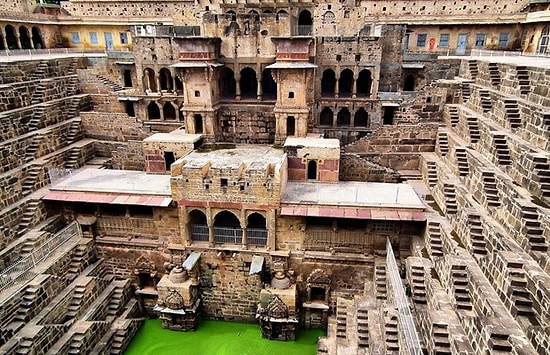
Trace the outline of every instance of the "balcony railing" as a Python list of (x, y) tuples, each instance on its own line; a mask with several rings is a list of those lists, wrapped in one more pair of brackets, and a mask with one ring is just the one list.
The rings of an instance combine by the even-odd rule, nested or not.
[(352, 252), (361, 252), (372, 247), (370, 239), (366, 235), (364, 231), (347, 231), (341, 230), (336, 232), (331, 230), (308, 230), (306, 236), (306, 240), (304, 241), (304, 245), (307, 250), (316, 251), (329, 251), (332, 249), (340, 249)]
[(298, 25), (298, 35), (303, 36), (305, 36), (312, 35), (313, 31), (313, 26), (311, 25)]
[(107, 235), (116, 236), (141, 235), (156, 235), (156, 230), (153, 219), (141, 218), (134, 218), (122, 216), (118, 217), (114, 216), (102, 216), (98, 218), (97, 223), (98, 231), (103, 234)]
[(241, 244), (242, 244), (242, 229), (234, 227), (214, 227), (214, 234), (215, 242), (218, 243)]
[(268, 230), (267, 229), (257, 228), (247, 228), (247, 240), (248, 244), (252, 245), (263, 246), (267, 245), (268, 234)]
[(191, 232), (192, 240), (195, 241), (209, 241), (209, 229), (207, 225), (199, 224), (193, 224), (191, 227)]

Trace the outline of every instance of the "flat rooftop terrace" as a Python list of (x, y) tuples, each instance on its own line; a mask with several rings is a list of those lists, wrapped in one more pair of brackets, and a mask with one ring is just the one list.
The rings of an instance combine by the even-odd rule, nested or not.
[(238, 168), (243, 163), (247, 165), (247, 169), (264, 169), (269, 164), (279, 165), (283, 163), (285, 154), (282, 149), (277, 149), (270, 146), (250, 145), (239, 145), (229, 148), (223, 148), (222, 144), (220, 149), (216, 149), (214, 145), (210, 151), (207, 145), (205, 150), (196, 150), (180, 158), (178, 161), (185, 161), (184, 168), (200, 168), (209, 163), (210, 163), (212, 168)]

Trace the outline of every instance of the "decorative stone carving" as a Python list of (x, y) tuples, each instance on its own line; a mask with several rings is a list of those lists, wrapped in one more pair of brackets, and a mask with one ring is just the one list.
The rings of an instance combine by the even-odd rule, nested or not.
[(183, 297), (175, 290), (169, 290), (166, 298), (164, 302), (165, 306), (173, 310), (182, 309), (185, 307)]

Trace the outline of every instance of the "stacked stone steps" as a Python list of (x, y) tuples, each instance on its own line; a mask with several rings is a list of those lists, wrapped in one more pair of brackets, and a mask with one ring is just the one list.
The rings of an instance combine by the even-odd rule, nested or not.
[(516, 68), (517, 74), (516, 74), (518, 82), (519, 90), (520, 94), (523, 95), (527, 95), (530, 93), (531, 89), (529, 74), (527, 67), (521, 66), (517, 66)]
[(86, 245), (79, 244), (75, 249), (71, 256), (71, 260), (68, 269), (66, 277), (69, 280), (74, 280), (86, 266)]
[(32, 315), (31, 313), (33, 309), (35, 309), (38, 304), (44, 297), (44, 290), (40, 288), (33, 286), (28, 286), (25, 291), (21, 300), (20, 305), (14, 318), (15, 321), (23, 322), (25, 323), (29, 321)]
[(479, 73), (478, 64), (477, 66), (477, 61), (473, 60), (469, 60), (468, 63), (468, 67), (470, 76), (472, 80), (475, 80), (477, 77)]
[(38, 85), (35, 90), (31, 97), (31, 105), (35, 105), (43, 102), (44, 100), (44, 95), (46, 91), (46, 87), (42, 85)]
[(76, 318), (81, 309), (81, 306), (85, 297), (86, 292), (86, 288), (83, 286), (80, 285), (76, 286), (73, 292), (70, 303), (67, 309), (66, 316), (69, 318)]
[(67, 96), (72, 96), (78, 94), (79, 88), (78, 76), (76, 75), (70, 77), (69, 82), (67, 85), (67, 90), (66, 88)]
[(479, 91), (481, 108), (482, 108), (483, 112), (487, 112), (491, 110), (492, 110), (493, 106), (492, 107), (492, 102), (489, 90), (484, 89), (480, 89)]
[(386, 353), (397, 353), (400, 349), (399, 344), (398, 323), (398, 319), (396, 314), (392, 314), (388, 313), (388, 315), (384, 319), (384, 328), (386, 348)]
[(365, 308), (358, 305), (357, 310), (357, 324), (358, 346), (361, 348), (368, 348), (369, 344), (369, 334), (368, 309)]
[(32, 117), (30, 119), (28, 123), (27, 122), (29, 132), (32, 131), (38, 130), (38, 129), (42, 128), (42, 124), (43, 118), (47, 111), (47, 106), (45, 105), (38, 105), (33, 111)]
[(456, 163), (457, 165), (459, 176), (468, 176), (469, 174), (469, 165), (467, 156), (466, 149), (465, 147), (456, 147), (455, 150)]
[(504, 102), (505, 114), (505, 118), (510, 124), (510, 128), (514, 129), (517, 128), (521, 127), (522, 124), (520, 112), (517, 100), (513, 100), (507, 99)]
[(458, 108), (455, 106), (446, 106), (448, 107), (450, 120), (451, 127), (456, 127), (458, 124), (460, 119), (459, 117)]
[(412, 264), (410, 268), (410, 272), (409, 277), (411, 287), (412, 295), (413, 302), (417, 304), (427, 304), (426, 292), (425, 277), (424, 269), (422, 265), (416, 265)]
[(467, 271), (465, 265), (452, 265), (451, 270), (451, 279), (453, 292), (457, 309), (464, 310), (472, 310), (472, 303), (469, 290), (468, 284), (469, 284)]
[(26, 205), (22, 216), (19, 222), (18, 229), (18, 235), (21, 236), (28, 232), (32, 225), (36, 217), (36, 213), (42, 202), (35, 200), (30, 200)]
[(66, 137), (66, 141), (69, 145), (75, 142), (83, 137), (82, 131), (81, 128), (81, 120), (82, 119), (78, 118), (77, 119), (73, 119), (70, 126), (69, 125), (68, 131)]
[(481, 173), (482, 182), (483, 186), (484, 194), (488, 207), (497, 207), (501, 204), (496, 183), (496, 179), (494, 171), (488, 170), (483, 170)]
[(437, 186), (436, 185), (438, 181), (437, 170), (436, 162), (434, 161), (426, 161), (427, 175), (428, 185), (431, 187)]
[(77, 169), (79, 166), (79, 160), (81, 156), (81, 154), (80, 147), (74, 147), (72, 148), (71, 148), (67, 159), (64, 166), (67, 169)]
[(43, 167), (39, 165), (32, 165), (27, 172), (25, 179), (25, 181), (22, 186), (22, 192), (23, 196), (27, 196), (36, 190), (36, 186), (43, 172)]
[(30, 76), (31, 80), (39, 80), (44, 78), (47, 77), (49, 70), (48, 62), (46, 61), (42, 61), (37, 65), (36, 69), (32, 75)]
[(492, 135), (493, 145), (495, 149), (495, 153), (497, 160), (500, 165), (511, 165), (511, 157), (510, 153), (506, 139), (506, 135), (501, 133), (496, 133)]
[(489, 63), (488, 65), (488, 69), (491, 82), (493, 86), (498, 88), (500, 84), (501, 79), (500, 74), (500, 70), (497, 63)]
[(44, 136), (41, 134), (36, 134), (32, 139), (31, 143), (30, 143), (25, 152), (25, 162), (29, 162), (33, 160), (37, 158), (37, 154), (44, 139)]
[(386, 273), (386, 266), (384, 262), (379, 262), (375, 264), (375, 269), (374, 280), (376, 291), (376, 298), (381, 300), (385, 300), (387, 292)]
[(110, 342), (110, 354), (115, 355), (122, 354), (128, 344), (138, 330), (141, 326), (145, 318), (131, 318), (131, 313), (137, 313), (133, 310), (138, 308), (137, 300), (131, 299), (128, 303), (124, 312), (115, 323), (112, 329), (112, 335), (106, 334), (106, 337), (112, 338), (105, 343)]
[(437, 137), (437, 143), (439, 151), (441, 155), (442, 156), (446, 156), (449, 150), (448, 140), (448, 136), (447, 132), (438, 132)]
[(491, 354), (508, 354), (512, 353), (513, 348), (508, 339), (509, 336), (504, 334), (500, 335), (500, 334), (493, 333), (487, 343)]
[(106, 86), (110, 88), (114, 91), (120, 91), (124, 90), (124, 88), (118, 84), (114, 82), (108, 78), (104, 76), (98, 74), (97, 76), (96, 74), (97, 79)]
[(517, 316), (524, 316), (531, 317), (536, 316), (533, 307), (533, 302), (527, 287), (527, 282), (522, 268), (517, 270), (511, 270), (508, 274), (508, 279), (511, 281), (507, 293), (511, 303), (511, 307), (512, 315)]
[(120, 286), (117, 285), (113, 291), (113, 293), (111, 294), (109, 303), (107, 313), (110, 316), (117, 316), (125, 300), (124, 297), (124, 287)]
[(33, 340), (25, 337), (22, 337), (20, 341), (19, 342), (19, 346), (16, 351), (15, 354), (21, 355), (25, 355), (34, 354), (33, 347), (34, 343)]
[(434, 347), (433, 353), (440, 355), (449, 354), (449, 355), (453, 353), (450, 346), (449, 336), (448, 325), (444, 323), (432, 323), (432, 335), (433, 339)]
[(477, 214), (468, 214), (468, 222), (470, 241), (472, 246), (472, 250), (473, 254), (482, 256), (487, 254), (487, 247), (485, 239), (483, 233), (483, 229), (482, 225), (481, 216)]
[(456, 214), (458, 206), (457, 206), (455, 185), (448, 183), (444, 183), (443, 191), (445, 199), (445, 212), (448, 214)]
[(347, 312), (348, 314), (347, 304), (343, 300), (339, 298), (337, 302), (336, 323), (336, 335), (337, 339), (347, 339)]
[(462, 98), (463, 102), (467, 101), (470, 97), (471, 96), (470, 85), (468, 82), (462, 82), (461, 84), (461, 88)]
[(442, 243), (440, 226), (438, 222), (432, 221), (428, 221), (428, 227), (429, 243), (432, 257), (443, 257), (443, 247)]
[(528, 245), (522, 244), (521, 246), (524, 248), (528, 248), (528, 250), (546, 252), (548, 251), (548, 244), (545, 239), (544, 234), (543, 236), (544, 231), (541, 226), (538, 215), (537, 208), (533, 206), (521, 206), (521, 218), (523, 226), (521, 233), (525, 235)]
[(540, 184), (541, 194), (544, 197), (550, 197), (550, 165), (547, 158), (542, 156), (533, 156), (533, 173), (532, 180), (537, 182)]
[(466, 116), (466, 122), (469, 133), (470, 140), (473, 144), (474, 143), (478, 142), (480, 138), (479, 126), (477, 117), (473, 116)]

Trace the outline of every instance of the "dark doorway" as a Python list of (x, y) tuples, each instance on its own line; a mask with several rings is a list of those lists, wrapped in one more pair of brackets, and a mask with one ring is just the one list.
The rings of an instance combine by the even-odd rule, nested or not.
[(275, 99), (277, 95), (277, 85), (272, 76), (272, 74), (271, 69), (265, 69), (262, 73), (262, 94), (264, 99)]
[(203, 124), (202, 115), (200, 114), (195, 114), (194, 117), (195, 132), (196, 134), (203, 133)]
[(350, 126), (351, 117), (350, 113), (348, 109), (344, 107), (338, 112), (337, 119), (337, 126), (339, 127)]
[(330, 69), (328, 69), (323, 72), (323, 74), (321, 82), (321, 95), (324, 96), (334, 96), (336, 80), (334, 71)]
[(365, 69), (360, 72), (357, 81), (357, 96), (360, 97), (366, 97), (370, 96), (371, 92), (372, 80), (370, 71)]
[(170, 171), (171, 164), (172, 165), (175, 161), (175, 154), (172, 152), (164, 152), (164, 156), (165, 164), (166, 171)]
[(163, 107), (163, 114), (164, 120), (176, 120), (176, 112), (174, 107), (170, 102), (166, 102)]
[(325, 107), (321, 112), (320, 116), (320, 120), (319, 124), (322, 126), (332, 126), (333, 122), (333, 112), (329, 107)]
[(310, 160), (309, 162), (308, 160), (307, 171), (307, 179), (310, 180), (316, 180), (317, 178), (317, 161), (315, 160)]
[(291, 136), (295, 135), (295, 120), (294, 116), (288, 116), (286, 122), (286, 132), (287, 136)]
[(19, 29), (19, 34), (21, 46), (22, 49), (31, 49), (31, 42), (28, 30), (25, 26), (20, 26)]
[(311, 35), (312, 33), (312, 18), (311, 14), (308, 10), (304, 10), (300, 12), (298, 20), (298, 35)]
[(406, 91), (414, 91), (415, 89), (415, 77), (412, 75), (408, 75), (405, 79), (403, 90)]
[(156, 102), (150, 102), (148, 106), (147, 107), (148, 115), (148, 119), (151, 120), (160, 120), (160, 110)]
[(234, 99), (236, 94), (236, 82), (233, 70), (229, 69), (231, 68), (224, 67), (221, 71), (219, 82), (220, 97), (227, 99)]
[(172, 76), (170, 70), (165, 68), (162, 68), (159, 73), (160, 86), (161, 90), (167, 91), (171, 91), (173, 86), (172, 80)]
[(125, 70), (123, 71), (124, 85), (126, 87), (132, 87), (132, 81), (131, 70)]
[(386, 125), (392, 125), (393, 123), (396, 107), (384, 107), (383, 124)]
[(43, 42), (41, 34), (40, 29), (36, 27), (32, 27), (31, 34), (32, 32), (32, 39), (34, 46), (35, 49), (40, 49), (45, 48), (44, 42)]
[(7, 45), (8, 45), (8, 49), (18, 49), (17, 37), (16, 36), (14, 27), (8, 24), (5, 28)]
[(365, 110), (364, 108), (360, 108), (355, 114), (354, 119), (354, 126), (357, 127), (367, 127), (368, 125), (368, 114)]
[(144, 69), (143, 81), (144, 87), (146, 91), (155, 92), (157, 92), (155, 73), (152, 69), (148, 68)]
[(135, 112), (134, 103), (131, 101), (126, 101), (125, 104), (126, 113), (131, 117), (135, 117)]
[(247, 67), (242, 70), (241, 73), (240, 81), (241, 97), (250, 99), (257, 97), (257, 85), (258, 85), (256, 76), (256, 72), (251, 68)]
[(353, 84), (353, 73), (350, 69), (346, 69), (341, 72), (340, 77), (338, 82), (339, 86), (339, 96), (342, 97), (351, 97)]

